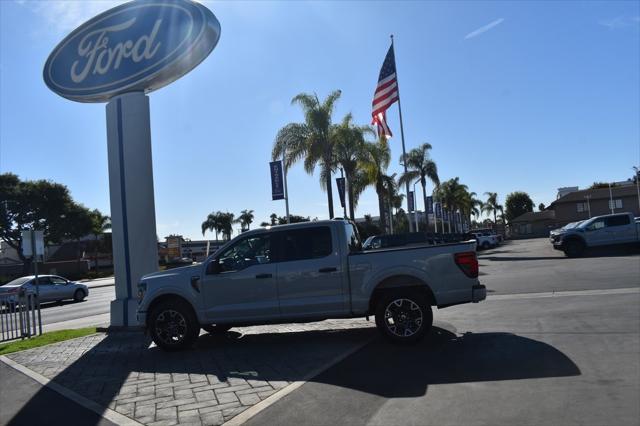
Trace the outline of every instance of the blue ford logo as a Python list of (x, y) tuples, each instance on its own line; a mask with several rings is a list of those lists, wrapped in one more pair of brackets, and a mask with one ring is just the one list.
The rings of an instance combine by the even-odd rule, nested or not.
[(136, 0), (109, 10), (95, 17), (74, 30), (55, 48), (45, 63), (44, 80), (48, 87), (61, 96), (78, 102), (105, 102), (114, 96), (128, 92), (143, 91), (147, 93), (171, 83), (191, 70), (207, 57), (216, 45), (220, 36), (220, 24), (211, 11), (202, 5), (189, 0)]

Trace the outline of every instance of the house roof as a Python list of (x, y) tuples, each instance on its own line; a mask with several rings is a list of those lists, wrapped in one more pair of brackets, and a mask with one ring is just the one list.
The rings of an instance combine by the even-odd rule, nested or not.
[(555, 210), (545, 210), (538, 212), (527, 212), (517, 217), (511, 221), (512, 223), (517, 222), (535, 222), (549, 220), (555, 220)]
[[(607, 199), (610, 197), (609, 188), (599, 188), (597, 189), (589, 189), (574, 191), (554, 201), (549, 207), (551, 207), (556, 204), (571, 203), (585, 201), (585, 196), (589, 196), (590, 200)], [(635, 185), (626, 185), (622, 186), (611, 186), (611, 193), (613, 197), (636, 196), (637, 192)]]

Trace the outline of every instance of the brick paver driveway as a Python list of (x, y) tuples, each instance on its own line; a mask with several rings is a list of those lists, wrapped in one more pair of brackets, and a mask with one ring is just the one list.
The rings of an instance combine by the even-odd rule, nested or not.
[(154, 425), (195, 424), (214, 425), (221, 424), (268, 397), (293, 382), (303, 380), (334, 359), (371, 339), (375, 334), (372, 321), (357, 320), (332, 320), (309, 324), (253, 327), (232, 330), (224, 336), (201, 335), (194, 349), (175, 353), (168, 353), (150, 345), (151, 341), (140, 333), (124, 332), (94, 335), (9, 355), (12, 360), (101, 405), (142, 423)]

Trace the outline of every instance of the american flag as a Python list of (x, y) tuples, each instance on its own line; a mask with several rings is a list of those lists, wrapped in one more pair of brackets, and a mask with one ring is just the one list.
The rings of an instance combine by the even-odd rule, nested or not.
[(388, 51), (379, 74), (379, 78), (372, 104), (372, 124), (377, 124), (378, 134), (380, 135), (384, 134), (388, 138), (393, 136), (386, 122), (386, 110), (395, 102), (399, 99), (394, 52), (392, 44)]

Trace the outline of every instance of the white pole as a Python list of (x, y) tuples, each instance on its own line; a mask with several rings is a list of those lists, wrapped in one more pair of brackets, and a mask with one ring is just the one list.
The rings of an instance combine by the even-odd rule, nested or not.
[(588, 214), (589, 218), (591, 218), (590, 205), (590, 196), (588, 195), (584, 197), (587, 199), (588, 210)]
[(286, 148), (284, 153), (283, 151), (283, 157), (282, 161), (284, 180), (285, 203), (286, 209), (286, 215), (288, 225), (290, 223), (289, 202), (288, 198), (287, 177), (287, 172), (285, 160), (285, 156)]
[[(416, 232), (419, 232), (419, 228), (418, 219), (416, 189), (416, 185), (418, 182), (417, 180), (413, 185), (413, 192), (414, 208), (415, 228)], [(427, 214), (426, 212), (427, 208), (425, 205), (424, 208), (425, 214)]]
[(637, 194), (638, 198), (638, 202), (639, 210), (638, 214), (640, 215), (640, 171), (637, 166), (633, 166), (634, 172), (635, 170), (635, 175), (634, 177), (636, 181)]
[[(397, 66), (395, 62), (395, 47), (394, 50), (394, 65), (396, 69), (396, 89), (398, 93), (398, 107), (400, 123), (401, 137), (402, 146), (403, 160), (404, 173), (407, 173), (405, 144), (403, 126), (400, 97), (399, 92), (399, 88), (398, 73)], [(407, 181), (405, 185), (406, 192), (408, 198), (409, 188), (409, 182)], [(413, 232), (413, 227), (411, 221), (409, 221), (410, 232)], [(394, 42), (393, 35), (391, 35), (391, 44), (394, 48)], [(414, 194), (414, 200), (415, 198), (415, 192)]]
[(35, 228), (32, 228), (31, 235), (31, 244), (32, 254), (34, 266), (34, 270), (36, 290), (36, 297), (38, 309), (38, 318), (39, 334), (42, 335), (42, 326), (40, 306), (40, 301), (39, 284), (38, 273), (36, 248), (35, 237)]
[(609, 188), (609, 194), (610, 196), (609, 205), (611, 213), (612, 215), (614, 212), (614, 206), (612, 196), (611, 183), (608, 184)]

